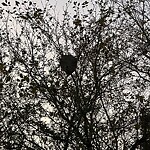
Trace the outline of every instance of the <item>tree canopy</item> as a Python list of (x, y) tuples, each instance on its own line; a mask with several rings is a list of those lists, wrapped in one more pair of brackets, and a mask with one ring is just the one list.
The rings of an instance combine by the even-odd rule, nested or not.
[[(75, 1), (68, 1), (61, 18), (58, 17), (55, 7), (50, 4), (50, 1), (45, 1), (44, 6), (39, 8), (33, 1), (15, 1), (14, 7), (11, 1), (6, 0), (1, 3), (0, 12), (0, 73), (1, 75), (0, 84), (0, 147), (4, 150), (49, 150), (53, 149), (68, 150), (76, 149), (89, 150), (148, 150), (150, 146), (150, 4), (149, 0), (103, 0), (85, 1), (82, 3)], [(77, 61), (76, 69), (72, 71), (69, 77), (60, 66), (60, 57), (71, 54)], [(71, 6), (73, 14), (68, 11)]]

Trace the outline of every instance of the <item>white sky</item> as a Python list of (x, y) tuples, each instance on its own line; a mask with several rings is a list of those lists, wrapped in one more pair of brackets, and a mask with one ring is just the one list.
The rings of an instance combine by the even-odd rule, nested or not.
[[(45, 5), (43, 4), (47, 1), (49, 2), (49, 4), (58, 6), (56, 7), (56, 11), (59, 15), (60, 17), (63, 13), (63, 11), (66, 7), (66, 4), (68, 4), (68, 1), (70, 1), (74, 2), (74, 1), (82, 3), (85, 2), (86, 0), (32, 0), (32, 1), (36, 2), (39, 7), (43, 5)], [(74, 5), (70, 6), (69, 7), (69, 13), (73, 13), (73, 11), (72, 6)], [(89, 3), (91, 0), (87, 0)]]
[[(48, 0), (50, 4), (51, 2), (52, 5), (57, 4), (57, 6), (59, 10), (63, 9), (63, 5), (64, 7), (65, 5), (69, 0)], [(46, 0), (32, 0), (30, 1), (36, 2), (39, 6), (43, 3), (44, 4)], [(76, 1), (81, 3), (85, 1), (87, 0), (71, 0), (74, 1)], [(88, 0), (86, 1), (90, 1)], [(2, 0), (0, 0), (0, 1), (1, 1)]]
[[(81, 3), (85, 1), (87, 1), (85, 0), (0, 0), (0, 6), (2, 6), (1, 3), (6, 1), (10, 1), (11, 3), (15, 3), (15, 1), (21, 2), (26, 1), (36, 2), (38, 5), (38, 6), (42, 6), (42, 4), (46, 4), (44, 3), (48, 2), (52, 5), (57, 4), (57, 6), (58, 10), (62, 10), (63, 9), (63, 5), (64, 7), (65, 5), (68, 1), (72, 1), (72, 2), (76, 1)], [(87, 0), (88, 1), (90, 2), (92, 0)]]
[[(66, 4), (68, 4), (68, 1), (72, 1), (72, 4), (73, 4), (74, 1), (79, 2), (81, 3), (79, 4), (81, 4), (86, 1), (88, 1), (90, 5), (90, 2), (94, 2), (96, 0), (0, 0), (0, 7), (2, 7), (3, 9), (4, 5), (3, 7), (1, 3), (7, 1), (11, 3), (11, 6), (14, 6), (15, 2), (16, 1), (20, 2), (20, 3), (24, 1), (28, 1), (29, 3), (29, 1), (34, 2), (38, 5), (36, 6), (43, 8), (46, 3), (48, 3), (53, 6), (56, 5), (56, 10), (55, 8), (56, 15), (58, 15), (61, 19), (62, 13), (63, 15), (63, 11), (66, 7)], [(69, 5), (69, 10), (68, 8), (69, 13), (73, 14), (71, 13), (73, 13), (73, 9), (72, 7), (73, 5)]]

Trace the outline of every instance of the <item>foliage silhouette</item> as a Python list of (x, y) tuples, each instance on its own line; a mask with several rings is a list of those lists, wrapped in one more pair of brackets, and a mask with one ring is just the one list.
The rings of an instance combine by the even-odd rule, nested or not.
[(69, 55), (62, 55), (60, 61), (60, 65), (63, 71), (65, 71), (67, 75), (71, 75), (76, 69), (77, 65), (77, 58), (73, 57), (75, 56)]

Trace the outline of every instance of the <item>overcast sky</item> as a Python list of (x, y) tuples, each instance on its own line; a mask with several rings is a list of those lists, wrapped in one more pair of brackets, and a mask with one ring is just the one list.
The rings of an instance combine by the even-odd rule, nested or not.
[[(11, 5), (13, 5), (14, 7), (15, 1), (21, 2), (26, 1), (36, 2), (37, 6), (41, 7), (45, 5), (46, 1), (47, 2), (51, 5), (56, 5), (57, 7), (56, 6), (57, 16), (59, 14), (60, 17), (63, 13), (64, 8), (66, 8), (66, 3), (67, 5), (68, 1), (72, 1), (72, 2), (76, 1), (81, 3), (85, 2), (86, 0), (4, 0), (0, 0), (0, 8), (2, 6), (3, 7), (1, 4), (1, 3), (6, 1), (10, 1)], [(73, 11), (72, 6), (70, 6), (68, 10), (69, 10), (70, 13), (74, 12)], [(91, 0), (87, 0), (88, 2), (92, 1)]]
[[(69, 1), (67, 0), (49, 0), (49, 3), (53, 4), (51, 5), (57, 4), (58, 8), (60, 9), (64, 8), (62, 7), (66, 5), (65, 4)], [(30, 0), (34, 2), (35, 2), (39, 5), (41, 5), (41, 3), (45, 3), (46, 0)], [(85, 0), (73, 0), (71, 1), (76, 1), (81, 3), (85, 1)], [(0, 0), (0, 1), (1, 1), (2, 0)], [(88, 1), (90, 0), (87, 0)]]
[[(65, 8), (66, 8), (66, 4), (67, 4), (69, 0), (52, 0), (48, 0), (51, 5), (56, 5), (57, 6), (56, 9), (58, 14), (59, 12), (60, 17), (62, 15), (64, 7)], [(42, 4), (43, 4), (47, 1), (45, 0), (31, 0), (35, 2), (36, 2), (38, 6), (42, 6)], [(82, 3), (85, 1), (87, 1), (85, 0), (70, 0), (70, 1), (74, 2), (75, 1)], [(70, 5), (69, 10), (70, 13), (74, 11), (73, 10), (71, 6)], [(88, 1), (90, 2), (92, 0), (87, 0)]]
[[(13, 7), (15, 3), (15, 1), (17, 1), (21, 3), (24, 1), (29, 1), (34, 2), (38, 5), (36, 6), (43, 8), (47, 2), (51, 5), (53, 6), (56, 5), (56, 9), (55, 10), (57, 11), (54, 11), (58, 14), (55, 14), (61, 17), (63, 13), (63, 11), (66, 7), (66, 5), (68, 2), (69, 1), (73, 1), (71, 2), (77, 1), (75, 2), (80, 2), (81, 4), (86, 1), (91, 2), (92, 0), (0, 0), (0, 6), (0, 7), (4, 7), (1, 3), (6, 2), (6, 1), (11, 3), (12, 8)], [(73, 11), (72, 6), (74, 5), (70, 5), (68, 11), (70, 12), (68, 13), (73, 13)], [(94, 1), (96, 0), (93, 0)]]

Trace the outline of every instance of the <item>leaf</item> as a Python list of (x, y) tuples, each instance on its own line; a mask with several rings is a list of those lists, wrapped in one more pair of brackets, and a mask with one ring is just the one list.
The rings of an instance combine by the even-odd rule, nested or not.
[(37, 90), (37, 88), (35, 87), (31, 87), (31, 93), (36, 94)]
[(19, 17), (26, 20), (29, 19), (25, 16), (21, 16)]
[(144, 96), (142, 96), (138, 94), (137, 93), (136, 97), (142, 104), (144, 100)]
[(33, 4), (32, 3), (30, 0), (29, 5), (29, 6)]
[(3, 87), (3, 83), (1, 81), (0, 83), (0, 89), (4, 88)]
[(16, 6), (19, 6), (20, 2), (16, 1), (15, 2)]
[(23, 93), (19, 93), (19, 96), (22, 97), (23, 97)]
[(21, 83), (18, 85), (20, 89), (22, 87), (22, 83)]
[(9, 6), (7, 4), (3, 2), (4, 3), (0, 3), (4, 6)]
[(59, 85), (59, 81), (56, 81), (55, 85), (58, 87)]
[(17, 82), (20, 82), (20, 79), (17, 78)]
[(136, 130), (140, 129), (140, 124), (136, 124), (135, 127)]
[(86, 1), (82, 3), (82, 5), (86, 5), (90, 2)]
[(75, 1), (74, 4), (75, 6), (77, 3), (77, 1)]
[(76, 18), (77, 16), (78, 15), (74, 15), (73, 18)]
[(8, 76), (7, 75), (6, 82), (9, 82), (11, 78), (12, 77)]
[(77, 26), (81, 26), (81, 20), (80, 19), (76, 19), (73, 21), (73, 25), (74, 24)]
[(2, 72), (4, 68), (4, 66), (1, 62), (0, 64), (0, 72)]
[(29, 77), (25, 76), (24, 79), (25, 81), (29, 82)]
[(20, 77), (23, 78), (23, 76), (24, 75), (20, 74)]

